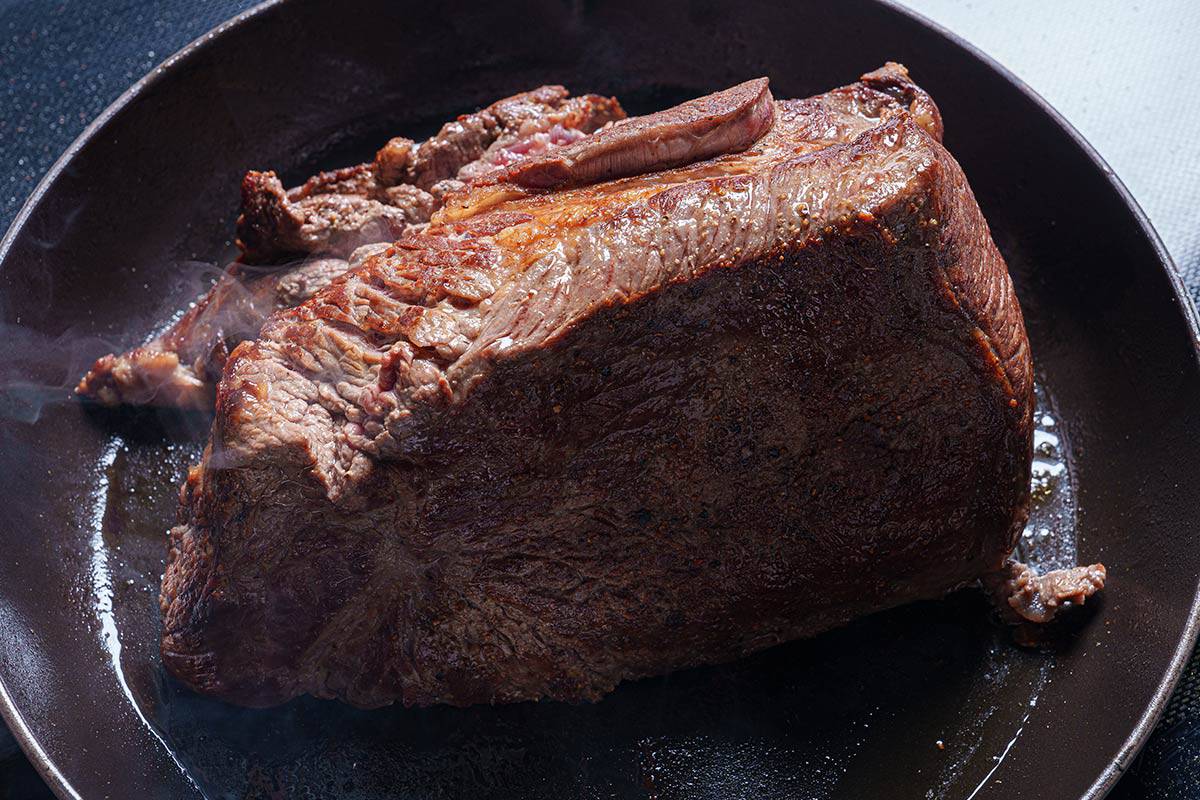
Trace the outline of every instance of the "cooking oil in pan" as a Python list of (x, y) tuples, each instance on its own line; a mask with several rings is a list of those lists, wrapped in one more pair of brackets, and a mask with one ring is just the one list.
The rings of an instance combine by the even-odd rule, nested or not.
[(1035, 383), (1035, 403), (1030, 514), (1017, 546), (1018, 555), (1026, 563), (1041, 571), (1072, 567), (1077, 564), (1076, 513), (1074, 488), (1067, 457), (1068, 447), (1066, 433), (1048, 394), (1042, 385)]

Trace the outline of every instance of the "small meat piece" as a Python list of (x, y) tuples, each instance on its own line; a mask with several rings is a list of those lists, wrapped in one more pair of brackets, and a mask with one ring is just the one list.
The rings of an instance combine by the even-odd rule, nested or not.
[(385, 186), (393, 186), (406, 182), (412, 161), (416, 144), (411, 140), (403, 137), (395, 137), (379, 150), (374, 163), (375, 173), (379, 183)]
[(267, 706), (306, 693), (363, 706), (594, 700), (626, 680), (732, 659), (899, 604), (939, 596), (1002, 568), (1026, 522), (1032, 449), (1032, 366), (1022, 315), (1009, 276), (961, 169), (943, 146), (936, 107), (897, 64), (807, 100), (775, 101), (769, 130), (749, 146), (739, 135), (704, 160), (643, 175), (549, 191), (531, 191), (455, 217), (448, 206), (297, 308), (279, 313), (231, 356), (220, 385), (210, 445), (181, 492), (180, 522), (172, 531), (161, 595), (163, 663), (187, 686), (230, 702)]
[(1103, 588), (1107, 575), (1105, 567), (1101, 564), (1054, 570), (1041, 575), (1027, 565), (1010, 559), (1001, 571), (984, 576), (983, 581), (1002, 617), (1013, 624), (1028, 622), (1043, 624), (1051, 622), (1066, 608), (1083, 605), (1087, 599)]
[(358, 194), (316, 192), (293, 202), (274, 173), (250, 171), (242, 183), (243, 214), (239, 224), (239, 246), (247, 263), (260, 263), (295, 254), (314, 253), (346, 255), (365, 244), (398, 238), (410, 224), (427, 221), (435, 205), (434, 197), (414, 187), (407, 187), (413, 192), (421, 192), (417, 197), (408, 194), (405, 206), (399, 207)]
[(648, 116), (627, 119), (610, 126), (596, 135), (556, 149), (545, 155), (523, 161), (499, 174), (496, 182), (508, 181), (521, 187), (542, 190), (575, 186), (668, 169), (723, 154), (740, 152), (759, 139), (771, 126), (774, 106), (765, 76)]

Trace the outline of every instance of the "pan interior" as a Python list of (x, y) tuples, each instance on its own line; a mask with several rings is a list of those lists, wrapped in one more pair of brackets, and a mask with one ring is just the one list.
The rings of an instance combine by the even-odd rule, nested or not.
[[(5, 390), (0, 408), (0, 548), (0, 672), (9, 718), (61, 794), (94, 797), (444, 796), (449, 797), (1083, 797), (1130, 756), (1190, 648), (1200, 556), (1195, 529), (1200, 497), (1181, 488), (1182, 476), (1200, 475), (1200, 385), (1194, 323), (1178, 302), (1168, 262), (1131, 205), (1080, 143), (1026, 92), (942, 34), (885, 5), (861, 0), (839, 4), (549, 3), (485, 4), (462, 10), (364, 0), (351, 15), (334, 5), (293, 1), (269, 7), (180, 58), (118, 109), (52, 177), (0, 250), (0, 356)], [(1011, 648), (974, 592), (880, 614), (813, 640), (784, 645), (745, 661), (628, 684), (596, 705), (528, 704), (499, 708), (358, 711), (308, 699), (266, 712), (235, 709), (188, 694), (166, 678), (158, 664), (156, 593), (179, 478), (196, 456), (210, 420), (202, 416), (88, 411), (69, 398), (69, 388), (96, 354), (133, 345), (194, 297), (205, 273), (228, 257), (238, 179), (247, 168), (275, 167), (290, 182), (317, 168), (349, 163), (394, 134), (426, 134), (435, 121), (542, 82), (619, 95), (632, 111), (645, 111), (766, 73), (777, 97), (802, 96), (850, 81), (888, 59), (904, 61), (944, 111), (948, 147), (962, 163), (1017, 283), (1047, 404), (1070, 465), (1056, 497), (1063, 519), (1032, 528), (1029, 547), (1066, 543), (1061, 530), (1075, 530), (1080, 557), (1108, 564), (1111, 584), (1079, 630), (1051, 654)]]

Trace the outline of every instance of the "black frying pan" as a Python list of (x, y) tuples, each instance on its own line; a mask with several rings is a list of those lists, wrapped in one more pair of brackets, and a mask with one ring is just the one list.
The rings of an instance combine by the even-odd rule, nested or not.
[[(1199, 498), (1178, 480), (1200, 472), (1200, 381), (1196, 326), (1163, 248), (1124, 189), (1078, 135), (1016, 79), (944, 32), (892, 6), (866, 0), (834, 4), (512, 2), (451, 10), (439, 3), (292, 1), (265, 4), (183, 51), (113, 104), (50, 172), (0, 245), (0, 297), (6, 389), (0, 411), (0, 706), (10, 727), (58, 794), (89, 798), (287, 797), (1028, 798), (1098, 797), (1108, 790), (1150, 730), (1196, 638)], [(1011, 648), (972, 592), (879, 615), (814, 640), (786, 645), (738, 663), (629, 684), (596, 705), (530, 704), (498, 708), (359, 711), (307, 699), (270, 711), (239, 710), (189, 694), (167, 678), (158, 663), (155, 597), (176, 484), (206, 432), (204, 417), (152, 412), (100, 414), (71, 401), (66, 390), (92, 355), (133, 344), (192, 298), (202, 279), (195, 263), (226, 259), (239, 177), (249, 167), (275, 167), (294, 181), (316, 168), (353, 162), (395, 133), (422, 135), (447, 116), (542, 82), (616, 94), (636, 113), (767, 73), (777, 97), (806, 95), (848, 82), (888, 59), (904, 61), (943, 108), (948, 146), (964, 166), (1018, 284), (1042, 385), (1071, 459), (1063, 530), (1077, 532), (1079, 556), (1110, 566), (1110, 587), (1053, 653)]]

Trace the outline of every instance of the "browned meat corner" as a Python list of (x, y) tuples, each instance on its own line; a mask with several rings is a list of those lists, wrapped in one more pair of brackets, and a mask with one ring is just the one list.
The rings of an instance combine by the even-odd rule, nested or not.
[[(685, 157), (633, 146), (640, 175), (599, 183), (580, 144), (553, 191), (497, 182), (501, 201), (448, 207), (296, 308), (279, 314), (233, 353), (221, 383), (210, 447), (186, 483), (162, 586), (163, 658), (170, 671), (195, 690), (241, 704), (268, 705), (305, 693), (366, 705), (596, 699), (624, 680), (735, 658), (900, 603), (935, 597), (1002, 568), (1026, 519), (1031, 454), (1032, 366), (1022, 318), (1007, 272), (962, 172), (942, 144), (938, 109), (899, 65), (890, 64), (851, 85), (807, 99), (772, 102), (769, 129), (748, 148), (734, 136), (723, 154), (703, 148)], [(703, 101), (675, 112), (681, 131), (703, 124)]]
[(147, 404), (207, 408), (212, 406), (214, 388), (230, 351), (241, 341), (255, 336), (269, 313), (300, 304), (370, 252), (368, 245), (393, 241), (411, 226), (427, 222), (445, 196), (464, 180), (496, 171), (571, 143), (625, 116), (617, 100), (589, 94), (571, 98), (562, 86), (546, 86), (499, 101), (480, 111), (459, 118), (419, 145), (403, 137), (391, 140), (371, 162), (320, 174), (288, 192), (273, 172), (248, 172), (242, 184), (242, 214), (237, 223), (242, 257), (184, 317), (162, 335), (128, 353), (101, 357), (76, 388), (79, 394), (104, 405)]

